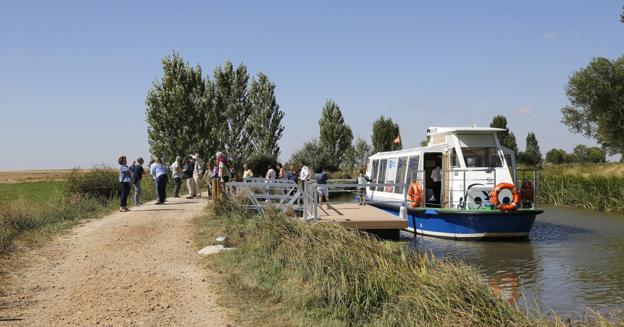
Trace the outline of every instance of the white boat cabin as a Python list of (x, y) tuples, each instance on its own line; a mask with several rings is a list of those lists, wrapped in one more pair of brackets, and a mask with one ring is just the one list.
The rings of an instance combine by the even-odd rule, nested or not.
[[(422, 184), (428, 206), (438, 206), (447, 208), (476, 207), (488, 201), (487, 195), (499, 182), (514, 183), (515, 178), (515, 158), (512, 150), (501, 146), (496, 134), (506, 130), (495, 128), (465, 127), (429, 127), (428, 132), (428, 145), (425, 147), (378, 153), (370, 157), (366, 174), (376, 184), (394, 184), (367, 188), (367, 198), (377, 201), (403, 202), (407, 193), (406, 187), (414, 180)], [(432, 175), (437, 166), (439, 169), (440, 183), (435, 184)]]

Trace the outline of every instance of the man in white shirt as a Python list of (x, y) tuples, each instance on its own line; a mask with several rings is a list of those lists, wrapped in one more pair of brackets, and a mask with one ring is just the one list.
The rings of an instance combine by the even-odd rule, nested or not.
[(275, 180), (276, 178), (276, 172), (273, 168), (272, 165), (269, 165), (268, 168), (265, 178), (266, 180), (270, 182)]
[(158, 199), (156, 204), (163, 204), (166, 199), (166, 186), (168, 179), (166, 166), (161, 163), (161, 158), (157, 157), (156, 156), (155, 161), (150, 168), (150, 175), (154, 177), (156, 181), (156, 186)]
[(309, 177), (310, 174), (309, 169), (306, 165), (302, 165), (302, 167), (300, 173), (299, 180), (302, 182), (308, 181)]
[(172, 170), (172, 176), (174, 185), (173, 187), (174, 197), (177, 198), (179, 197), (179, 191), (181, 186), (182, 180), (183, 175), (182, 172), (183, 167), (182, 166), (181, 157), (177, 156), (175, 161), (170, 167), (171, 172)]
[(433, 181), (433, 191), (435, 199), (435, 202), (439, 204), (441, 201), (440, 202), (441, 190), (441, 167), (438, 165), (436, 165), (431, 174), (431, 178)]

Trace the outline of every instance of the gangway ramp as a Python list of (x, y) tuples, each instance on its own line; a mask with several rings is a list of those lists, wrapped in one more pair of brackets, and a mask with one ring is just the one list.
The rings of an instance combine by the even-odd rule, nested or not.
[(376, 234), (385, 238), (398, 238), (401, 229), (407, 229), (407, 221), (395, 215), (378, 208), (368, 205), (360, 205), (357, 203), (331, 203), (328, 208), (324, 206), (318, 209), (318, 217), (317, 221), (320, 223), (332, 223), (355, 229), (362, 230)]

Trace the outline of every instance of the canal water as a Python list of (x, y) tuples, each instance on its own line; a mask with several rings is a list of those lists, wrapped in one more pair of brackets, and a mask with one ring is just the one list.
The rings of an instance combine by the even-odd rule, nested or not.
[(491, 287), (500, 292), (503, 297), (516, 300), (520, 304), (538, 305), (544, 309), (551, 309), (561, 314), (568, 314), (581, 312), (588, 308), (599, 311), (621, 309), (624, 305), (624, 215), (577, 209), (546, 207), (544, 213), (538, 217), (528, 239), (523, 241), (457, 241), (421, 236), (404, 233), (409, 246), (419, 250), (432, 253), (438, 257), (462, 260), (477, 267), (486, 276)]

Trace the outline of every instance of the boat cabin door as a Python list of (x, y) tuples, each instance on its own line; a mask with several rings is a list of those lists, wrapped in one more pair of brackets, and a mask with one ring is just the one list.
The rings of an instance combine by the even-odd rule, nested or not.
[[(443, 165), (443, 152), (429, 152), (423, 154), (423, 165), (425, 185), (425, 197), (428, 205), (440, 205), (442, 197), (442, 175), (441, 171), (444, 170)], [(439, 173), (433, 174), (433, 173), (437, 166), (439, 169)]]

